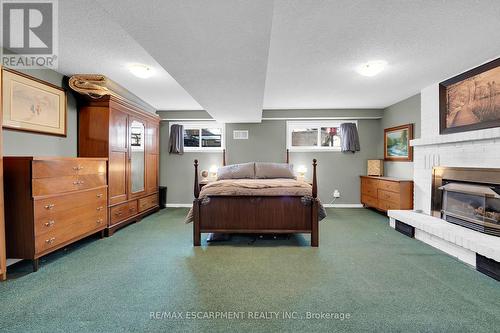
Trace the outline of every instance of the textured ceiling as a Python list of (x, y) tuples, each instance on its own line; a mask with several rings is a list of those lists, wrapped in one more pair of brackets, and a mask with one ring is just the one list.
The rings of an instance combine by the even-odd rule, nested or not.
[[(67, 0), (59, 2), (60, 20), (59, 70), (68, 75), (76, 73), (103, 73), (159, 110), (206, 110), (220, 122), (252, 122), (261, 120), (262, 109), (304, 108), (382, 108), (417, 93), (425, 86), (442, 80), (500, 56), (500, 0), (472, 0), (441, 1), (427, 0), (406, 1), (338, 0), (325, 1), (309, 0), (219, 0), (215, 1), (197, 0), (140, 1), (126, 0)], [(353, 70), (362, 62), (385, 59), (390, 66), (377, 77), (362, 77)], [(134, 77), (126, 68), (127, 63), (143, 63), (154, 67), (156, 75), (146, 80)]]
[[(190, 110), (203, 109), (171, 76), (163, 67), (158, 64), (152, 56), (122, 29), (120, 25), (111, 20), (109, 15), (93, 0), (65, 0), (59, 2), (59, 71), (67, 75), (72, 75), (78, 73), (99, 73), (107, 76), (141, 98), (149, 104), (158, 109), (169, 109)], [(127, 68), (129, 63), (142, 63), (153, 67), (156, 75), (146, 80), (140, 79), (131, 74)]]
[[(471, 1), (467, 0), (442, 1), (428, 0), (399, 1), (369, 0), (360, 1), (346, 0), (324, 1), (308, 0), (275, 0), (273, 25), (264, 103), (264, 108), (370, 108), (385, 107), (417, 93), (425, 86), (452, 76), (500, 55), (500, 0)], [(390, 64), (386, 70), (374, 77), (364, 77), (353, 71), (356, 66), (367, 61), (384, 59)]]
[(98, 0), (102, 7), (108, 10), (111, 16), (171, 74), (213, 117), (222, 122), (257, 122), (261, 120), (273, 9), (273, 1), (265, 0), (240, 1), (230, 0), (207, 1), (193, 0), (152, 0), (148, 1), (124, 0)]

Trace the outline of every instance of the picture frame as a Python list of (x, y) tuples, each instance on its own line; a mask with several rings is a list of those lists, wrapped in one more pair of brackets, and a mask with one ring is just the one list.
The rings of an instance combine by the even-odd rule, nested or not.
[(439, 90), (440, 134), (446, 134), (491, 128), (496, 127), (500, 127), (500, 58), (498, 58), (440, 83)]
[(413, 140), (413, 124), (407, 124), (384, 129), (384, 161), (394, 161), (409, 162), (413, 161), (413, 148), (410, 144), (410, 140)]
[(3, 128), (13, 130), (67, 137), (66, 131), (67, 113), (66, 93), (64, 89), (55, 85), (7, 68), (2, 69), (3, 119)]

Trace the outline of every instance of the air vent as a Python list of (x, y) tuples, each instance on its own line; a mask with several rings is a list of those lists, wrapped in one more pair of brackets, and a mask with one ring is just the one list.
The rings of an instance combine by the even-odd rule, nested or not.
[(234, 130), (233, 133), (233, 139), (238, 140), (247, 140), (249, 135), (249, 134), (248, 130)]

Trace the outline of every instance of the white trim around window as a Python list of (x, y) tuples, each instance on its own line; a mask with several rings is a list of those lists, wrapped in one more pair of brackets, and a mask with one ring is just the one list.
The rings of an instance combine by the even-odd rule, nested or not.
[(203, 147), (202, 144), (201, 135), (199, 141), (199, 147), (184, 147), (184, 152), (221, 152), (225, 147), (225, 124), (212, 121), (186, 121), (178, 122), (180, 121), (169, 122), (169, 132), (171, 127), (171, 126), (175, 124), (184, 126), (184, 130), (189, 129), (195, 129), (199, 130), (201, 134), (202, 129), (211, 129), (216, 128), (221, 129), (221, 147)]
[[(286, 126), (286, 142), (287, 148), (291, 152), (309, 152), (313, 151), (334, 152), (341, 152), (341, 145), (331, 146), (321, 146), (321, 128), (340, 128), (340, 125), (347, 122), (354, 123), (358, 126), (357, 120), (312, 120), (310, 121), (287, 121)], [(314, 145), (306, 146), (302, 145), (298, 146), (292, 146), (292, 133), (296, 130), (300, 129), (311, 129), (316, 131), (316, 144)], [(340, 135), (340, 132), (337, 134)]]

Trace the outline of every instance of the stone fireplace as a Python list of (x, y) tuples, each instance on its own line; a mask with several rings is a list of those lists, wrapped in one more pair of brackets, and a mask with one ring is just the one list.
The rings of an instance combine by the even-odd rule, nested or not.
[(483, 233), (496, 236), (500, 236), (500, 169), (486, 168), (435, 167), (434, 166), (432, 174), (432, 215), (440, 218), (448, 222), (453, 223)]

